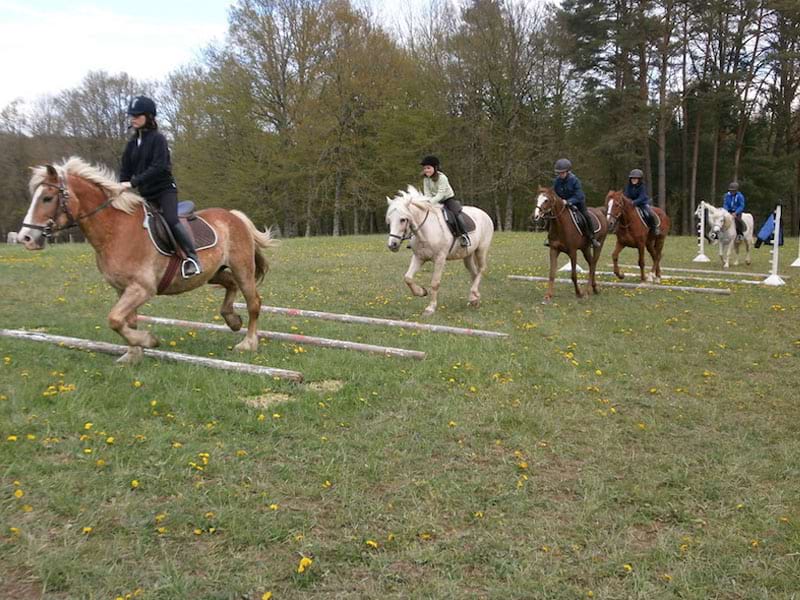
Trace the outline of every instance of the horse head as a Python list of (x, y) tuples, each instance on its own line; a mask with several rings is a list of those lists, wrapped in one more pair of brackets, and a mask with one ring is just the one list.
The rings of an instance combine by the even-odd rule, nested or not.
[(71, 219), (71, 214), (69, 208), (69, 193), (63, 168), (58, 168), (48, 165), (32, 168), (32, 176), (28, 186), (32, 197), (30, 205), (18, 235), (18, 240), (29, 250), (38, 250), (43, 249), (47, 239), (52, 237), (53, 232), (68, 226)]
[(109, 170), (91, 165), (79, 158), (73, 157), (58, 166), (48, 165), (33, 167), (29, 187), (32, 199), (17, 239), (29, 250), (43, 249), (46, 239), (52, 238), (53, 233), (76, 226), (83, 220), (93, 215), (109, 205), (131, 214), (135, 207), (143, 202), (140, 197), (122, 187)]
[(414, 232), (415, 227), (412, 221), (412, 213), (411, 209), (414, 204), (421, 202), (424, 197), (414, 186), (408, 186), (406, 191), (400, 190), (394, 198), (386, 197), (388, 206), (386, 216), (386, 222), (389, 228), (389, 237), (387, 241), (387, 247), (393, 252), (397, 252), (404, 240), (410, 239)]
[(608, 224), (608, 228), (609, 232), (614, 232), (616, 229), (623, 212), (625, 198), (622, 191), (610, 190), (607, 194), (605, 201), (606, 209), (606, 216)]
[(533, 213), (533, 220), (538, 221), (544, 219), (552, 219), (556, 217), (555, 210), (557, 207), (557, 197), (552, 188), (548, 188), (539, 186), (536, 200), (536, 206)]
[(707, 210), (708, 220), (707, 238), (713, 243), (721, 240), (723, 233), (728, 230), (731, 224), (727, 211), (722, 210), (707, 204), (705, 204)]

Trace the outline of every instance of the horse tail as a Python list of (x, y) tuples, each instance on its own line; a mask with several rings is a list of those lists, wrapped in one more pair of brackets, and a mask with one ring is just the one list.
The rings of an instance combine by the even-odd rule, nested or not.
[(255, 245), (254, 255), (256, 268), (255, 273), (255, 278), (258, 283), (262, 281), (269, 270), (269, 263), (260, 250), (278, 246), (280, 241), (273, 239), (270, 228), (263, 231), (258, 230), (248, 216), (242, 212), (234, 209), (229, 211), (244, 223), (248, 230)]

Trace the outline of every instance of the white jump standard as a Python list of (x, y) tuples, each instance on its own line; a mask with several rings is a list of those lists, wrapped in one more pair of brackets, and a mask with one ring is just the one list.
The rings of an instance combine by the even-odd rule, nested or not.
[[(363, 316), (290, 308), (267, 306), (262, 305), (261, 312), (285, 315), (295, 317), (313, 318), (351, 323), (396, 327), (434, 332), (495, 338), (508, 337), (507, 333), (467, 328), (462, 328), (442, 325), (438, 325), (399, 320), (368, 317)], [(237, 303), (233, 305), (238, 309), (241, 305)]]
[[(174, 362), (182, 362), (200, 366), (278, 378), (299, 382), (303, 382), (303, 376), (300, 372), (256, 365), (195, 356), (173, 352), (149, 349), (143, 349), (144, 356)], [(77, 349), (114, 355), (124, 355), (128, 350), (129, 346), (78, 338), (46, 334), (33, 331), (0, 329), (0, 337), (6, 337), (53, 344), (71, 349)]]
[[(424, 359), (427, 353), (419, 351), (332, 339), (301, 335), (276, 332), (261, 330), (257, 330), (255, 335), (259, 338), (271, 339), (299, 344), (319, 346), (329, 348), (346, 349), (383, 355), (393, 357)], [(230, 328), (226, 326), (199, 322), (139, 315), (138, 319), (142, 322), (215, 331), (231, 332)], [(244, 334), (244, 330), (239, 330), (238, 334)]]

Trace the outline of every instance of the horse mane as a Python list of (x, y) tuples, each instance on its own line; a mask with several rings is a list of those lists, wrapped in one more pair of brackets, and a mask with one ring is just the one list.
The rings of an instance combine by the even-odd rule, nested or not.
[[(116, 174), (110, 169), (103, 165), (93, 165), (76, 156), (73, 156), (55, 167), (61, 177), (65, 179), (67, 175), (74, 175), (82, 178), (96, 185), (109, 197), (114, 197), (111, 206), (129, 214), (133, 213), (136, 208), (144, 202), (138, 194), (123, 186), (116, 179)], [(33, 167), (29, 188), (32, 196), (36, 189), (47, 177), (47, 167), (43, 166)]]
[(408, 185), (406, 191), (398, 190), (398, 191), (394, 198), (387, 198), (389, 205), (387, 215), (395, 210), (404, 210), (411, 204), (420, 204), (431, 205), (429, 198), (412, 185)]

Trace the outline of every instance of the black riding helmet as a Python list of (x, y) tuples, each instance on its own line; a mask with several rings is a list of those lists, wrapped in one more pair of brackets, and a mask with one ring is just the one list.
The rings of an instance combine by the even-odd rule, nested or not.
[(644, 177), (643, 171), (639, 169), (634, 169), (628, 174), (628, 179), (636, 178), (643, 179)]
[(144, 96), (135, 96), (131, 101), (128, 107), (127, 114), (130, 116), (137, 116), (143, 114), (149, 114), (155, 117), (156, 115), (156, 104), (151, 98)]
[(438, 158), (434, 155), (427, 155), (420, 161), (420, 165), (425, 166), (431, 166), (438, 171), (440, 166), (440, 162)]
[(555, 173), (558, 174), (563, 172), (572, 171), (572, 165), (571, 161), (565, 158), (561, 158), (556, 161), (554, 167)]
[(729, 191), (734, 192), (735, 192), (739, 190), (739, 186), (738, 182), (734, 181), (729, 184), (728, 189)]

